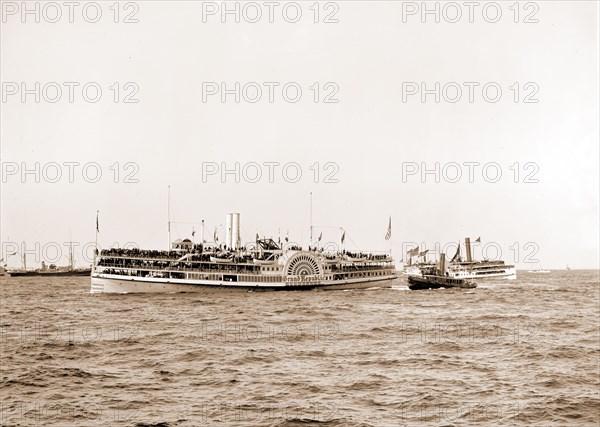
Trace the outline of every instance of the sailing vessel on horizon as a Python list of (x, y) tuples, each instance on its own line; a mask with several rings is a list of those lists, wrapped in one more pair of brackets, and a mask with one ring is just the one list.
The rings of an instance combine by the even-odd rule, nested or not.
[(22, 258), (22, 263), (23, 267), (21, 269), (11, 270), (7, 270), (6, 273), (13, 277), (50, 276), (86, 276), (91, 274), (91, 268), (75, 268), (75, 264), (74, 259), (71, 238), (69, 244), (69, 264), (66, 266), (57, 266), (54, 264), (47, 265), (43, 260), (41, 264), (41, 268), (28, 270), (26, 266), (26, 253), (25, 249)]

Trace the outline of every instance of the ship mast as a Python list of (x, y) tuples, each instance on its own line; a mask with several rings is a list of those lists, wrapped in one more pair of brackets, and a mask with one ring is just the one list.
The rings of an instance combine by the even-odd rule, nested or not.
[(98, 243), (99, 223), (99, 210), (97, 210), (96, 221), (95, 243), (94, 250), (93, 263), (93, 267), (95, 270), (97, 256), (98, 252)]
[(313, 231), (312, 212), (312, 192), (310, 192), (310, 246), (314, 245), (313, 244)]
[(170, 201), (170, 184), (168, 187), (168, 245), (167, 250), (171, 250), (171, 231), (170, 226), (171, 222), (170, 220), (171, 216)]
[(69, 230), (69, 266), (72, 271), (74, 265), (73, 260), (72, 242), (72, 238), (71, 227)]

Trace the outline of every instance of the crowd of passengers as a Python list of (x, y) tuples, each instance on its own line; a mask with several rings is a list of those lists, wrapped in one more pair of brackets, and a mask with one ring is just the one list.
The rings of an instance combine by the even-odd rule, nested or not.
[[(119, 248), (103, 249), (100, 253), (101, 258), (98, 265), (103, 265), (106, 257), (124, 257), (165, 259), (168, 261), (156, 261), (136, 260), (157, 267), (166, 267), (170, 265), (170, 261), (175, 261), (180, 259), (185, 256), (183, 261), (202, 262), (209, 262), (211, 258), (230, 259), (234, 262), (242, 263), (247, 262), (251, 262), (255, 259), (265, 259), (265, 257), (258, 257), (248, 254), (243, 254), (247, 249), (242, 247), (239, 252), (225, 246), (215, 247), (211, 247), (209, 252), (206, 251), (202, 244), (195, 244), (190, 250), (186, 251), (145, 250), (137, 248), (129, 248), (131, 249)], [(364, 259), (372, 261), (388, 260), (390, 255), (384, 254), (376, 254), (357, 252), (353, 252), (342, 250), (341, 255), (353, 258)], [(324, 253), (324, 248), (308, 247), (309, 251)], [(333, 260), (337, 258), (337, 255), (328, 253), (322, 255), (327, 259)], [(290, 246), (288, 250), (303, 250), (298, 246)]]

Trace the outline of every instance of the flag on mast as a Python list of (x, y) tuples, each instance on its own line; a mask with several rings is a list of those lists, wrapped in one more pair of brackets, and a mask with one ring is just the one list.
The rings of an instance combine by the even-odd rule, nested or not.
[(214, 232), (213, 237), (213, 239), (216, 243), (218, 240), (217, 229), (216, 226)]
[(390, 215), (389, 220), (388, 229), (386, 234), (385, 237), (385, 241), (390, 240), (392, 233), (391, 217)]
[(322, 232), (321, 232), (318, 238), (318, 242), (320, 242), (322, 238)]
[(96, 229), (99, 234), (99, 219), (98, 214), (99, 216), (99, 211), (97, 211), (96, 224)]
[(343, 244), (345, 240), (345, 231), (343, 231), (343, 233), (341, 237), (341, 243)]
[(475, 242), (476, 243), (481, 243), (481, 241), (480, 237), (478, 237)]

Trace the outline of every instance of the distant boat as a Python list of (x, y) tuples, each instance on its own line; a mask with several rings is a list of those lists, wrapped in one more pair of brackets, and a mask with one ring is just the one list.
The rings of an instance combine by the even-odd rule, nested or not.
[[(472, 254), (472, 245), (469, 237), (465, 239), (466, 257), (464, 260), (461, 255), (461, 247), (459, 243), (456, 252), (447, 265), (447, 270), (448, 276), (454, 278), (483, 280), (493, 278), (511, 279), (516, 279), (517, 275), (516, 269), (514, 265), (510, 265), (501, 260), (474, 260)], [(408, 262), (404, 268), (404, 274), (411, 276), (415, 275), (419, 276), (428, 271), (436, 264), (431, 261), (427, 261), (427, 256), (428, 250), (421, 252), (416, 248), (408, 253)], [(412, 257), (423, 258), (420, 262), (413, 263)], [(477, 239), (478, 244), (481, 239)]]
[(552, 271), (548, 270), (539, 267), (536, 269), (528, 270), (528, 273), (540, 274), (549, 273)]
[(48, 276), (87, 276), (91, 275), (91, 268), (75, 268), (74, 263), (72, 245), (70, 241), (69, 250), (69, 264), (66, 266), (57, 266), (51, 263), (48, 267), (43, 260), (41, 268), (28, 270), (26, 267), (26, 251), (23, 255), (23, 269), (11, 270), (5, 271), (12, 277)]
[(566, 267), (566, 270), (571, 270), (571, 269), (568, 264)]
[(66, 267), (57, 267), (52, 265), (49, 267), (44, 269), (26, 270), (12, 270), (7, 272), (11, 277), (38, 276), (87, 276), (91, 275), (91, 268), (81, 268), (77, 269)]
[(533, 270), (528, 270), (528, 273), (539, 274), (551, 273), (551, 271), (550, 270), (540, 269), (537, 269)]

